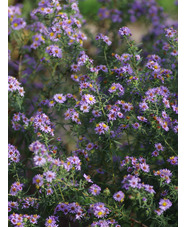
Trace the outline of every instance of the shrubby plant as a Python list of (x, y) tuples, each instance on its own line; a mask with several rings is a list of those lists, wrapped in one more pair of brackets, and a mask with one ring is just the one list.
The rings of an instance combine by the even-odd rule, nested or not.
[[(87, 38), (83, 31), (84, 20), (79, 10), (77, 1), (38, 0), (38, 7), (30, 11), (30, 18), (21, 18), (21, 5), (9, 6), (9, 76), (8, 80), (9, 102), (9, 142), (8, 149), (9, 171), (9, 200), (8, 205), (10, 226), (100, 226), (104, 227), (111, 226), (177, 226), (177, 167), (178, 163), (177, 146), (178, 121), (177, 82), (178, 71), (177, 58), (177, 31), (175, 26), (166, 27), (166, 22), (156, 36), (146, 41), (146, 45), (137, 45), (133, 39), (133, 35), (122, 19), (122, 11), (110, 9), (108, 13), (103, 8), (98, 12), (102, 20), (106, 18), (119, 25), (113, 41), (109, 36), (112, 26), (107, 34), (97, 34), (94, 41), (97, 45), (98, 53), (94, 60), (89, 57), (82, 44)], [(148, 10), (147, 18), (151, 20), (153, 33), (158, 30), (164, 14), (154, 1), (133, 1), (129, 6), (127, 17), (133, 22)], [(67, 136), (70, 132), (71, 143), (75, 144), (74, 149), (69, 151), (65, 139), (61, 135), (64, 130)], [(118, 44), (117, 39), (122, 50), (112, 46)], [(154, 44), (148, 49), (148, 42)], [(120, 10), (124, 10), (124, 0)], [(108, 7), (114, 1), (108, 1)]]

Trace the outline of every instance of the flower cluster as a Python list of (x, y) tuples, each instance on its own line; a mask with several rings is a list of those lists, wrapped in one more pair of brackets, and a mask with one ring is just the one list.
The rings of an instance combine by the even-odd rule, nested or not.
[(9, 165), (13, 162), (18, 163), (20, 160), (20, 153), (16, 148), (16, 147), (10, 144), (8, 144), (8, 151)]
[(11, 93), (16, 92), (18, 92), (19, 95), (23, 97), (25, 92), (23, 88), (23, 87), (20, 86), (20, 84), (16, 78), (11, 76), (8, 76), (8, 91), (13, 92)]
[[(25, 14), (25, 19), (21, 18), (21, 3), (8, 8), (9, 26), (9, 61), (10, 75), (16, 75), (8, 77), (8, 87), (10, 100), (9, 111), (9, 139), (8, 152), (9, 174), (9, 198), (8, 205), (10, 226), (39, 226), (54, 227), (73, 224), (83, 226), (120, 227), (125, 225), (158, 226), (175, 225), (177, 212), (177, 172), (178, 158), (177, 154), (178, 110), (177, 76), (178, 72), (177, 32), (176, 28), (155, 1), (133, 0), (129, 3), (123, 1), (99, 0), (100, 4), (105, 6), (98, 11), (99, 17), (103, 20), (95, 30), (97, 43), (89, 26), (85, 27), (85, 21), (79, 10), (78, 1), (41, 0), (36, 3), (30, 3), (31, 10), (30, 15)], [(136, 36), (131, 33), (133, 25), (125, 26), (123, 20), (127, 24), (135, 21), (141, 17), (139, 24), (145, 19), (149, 25), (148, 34), (142, 37), (142, 44), (137, 45), (134, 40)], [(84, 42), (87, 38), (83, 31), (87, 32), (88, 40)], [(90, 26), (94, 31), (94, 25)]]

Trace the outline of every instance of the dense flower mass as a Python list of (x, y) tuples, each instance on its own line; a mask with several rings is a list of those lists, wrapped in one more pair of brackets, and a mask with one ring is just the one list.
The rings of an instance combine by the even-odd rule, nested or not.
[(178, 43), (177, 21), (172, 20), (176, 15), (165, 14), (162, 1), (148, 0), (133, 0), (129, 1), (111, 0), (85, 1), (71, 0), (67, 1), (51, 0), (39, 0), (21, 4), (13, 4), (8, 7), (9, 45), (8, 55), (9, 63), (8, 90), (9, 99), (8, 112), (9, 132), (8, 155), (9, 179), (8, 226), (42, 226), (51, 227), (70, 226), (99, 227), (148, 226), (177, 226), (178, 162), (177, 142), (178, 130), (178, 53), (177, 49)]

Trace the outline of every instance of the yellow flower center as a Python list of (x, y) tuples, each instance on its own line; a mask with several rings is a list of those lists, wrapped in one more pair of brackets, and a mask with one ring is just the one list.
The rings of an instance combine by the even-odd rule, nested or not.
[(165, 206), (168, 204), (165, 202), (163, 202), (162, 205)]
[(99, 211), (98, 214), (98, 216), (100, 216), (104, 213), (100, 211)]
[(92, 101), (94, 99), (91, 97), (89, 97), (89, 100)]
[(14, 27), (17, 27), (19, 25), (16, 23), (14, 23)]
[(47, 221), (49, 225), (50, 224), (52, 223), (52, 219), (50, 219)]
[(59, 98), (57, 99), (62, 100), (62, 97), (60, 96), (57, 97)]
[(40, 179), (36, 179), (36, 182), (39, 183), (40, 183)]
[(111, 90), (113, 90), (117, 87), (113, 86), (112, 85)]

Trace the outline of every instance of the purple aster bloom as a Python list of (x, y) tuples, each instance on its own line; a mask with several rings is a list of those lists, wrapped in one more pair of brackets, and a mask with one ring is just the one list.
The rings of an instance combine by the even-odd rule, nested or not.
[(138, 129), (140, 125), (138, 124), (140, 123), (135, 122), (137, 123), (132, 124), (132, 126), (134, 129)]
[(121, 96), (124, 94), (124, 90), (123, 86), (118, 83), (113, 83), (109, 89), (108, 91), (111, 93), (116, 92), (116, 90), (119, 90), (118, 95)]
[(108, 127), (105, 123), (101, 122), (102, 123), (97, 124), (95, 130), (97, 134), (102, 135), (100, 134), (105, 134), (105, 132), (109, 130), (109, 125)]
[(179, 157), (174, 156), (170, 157), (167, 161), (171, 164), (174, 165), (178, 165), (178, 158)]
[(94, 148), (94, 144), (92, 143), (88, 143), (86, 147), (86, 151), (87, 149), (88, 151), (93, 149)]
[(15, 163), (19, 162), (20, 158), (20, 154), (18, 150), (17, 151), (16, 147), (10, 144), (8, 144), (8, 151), (9, 165), (13, 162), (17, 162)]
[(35, 157), (34, 155), (33, 161), (34, 159), (34, 164), (37, 166), (42, 166), (46, 163), (46, 159), (44, 157), (36, 155)]
[(170, 208), (172, 205), (171, 201), (168, 199), (161, 199), (159, 203), (159, 208), (164, 211)]
[(71, 65), (71, 70), (75, 72), (79, 71), (80, 69), (78, 65), (74, 64)]
[(43, 176), (39, 174), (35, 175), (33, 179), (33, 183), (36, 184), (36, 185), (41, 187), (43, 184)]
[(157, 143), (156, 145), (155, 143), (155, 148), (159, 151), (163, 151), (164, 149), (164, 147), (160, 144), (162, 143)]
[(90, 186), (89, 191), (92, 195), (96, 195), (95, 196), (100, 194), (101, 190), (101, 189), (98, 185), (94, 184)]
[(100, 117), (102, 115), (100, 111), (96, 110), (93, 110), (92, 113), (94, 117)]
[(55, 180), (56, 176), (56, 173), (51, 171), (48, 171), (43, 174), (46, 178), (47, 183), (48, 182), (52, 182), (54, 178)]
[(158, 209), (155, 210), (156, 213), (160, 216), (163, 212), (163, 210), (158, 208)]
[(147, 122), (147, 119), (145, 117), (141, 116), (137, 116), (137, 119), (144, 122)]
[(49, 195), (53, 194), (53, 190), (50, 188), (48, 188), (46, 189), (47, 195)]
[(93, 182), (90, 177), (91, 176), (89, 176), (85, 174), (83, 174), (83, 176), (88, 182), (93, 183)]
[(149, 172), (150, 170), (149, 165), (145, 164), (147, 163), (142, 163), (141, 165), (140, 163), (140, 168), (145, 172)]
[(62, 58), (62, 51), (58, 46), (54, 45), (51, 45), (46, 48), (46, 52), (50, 54), (51, 56), (55, 57)]
[(129, 181), (129, 186), (133, 187), (131, 188), (136, 188), (138, 184), (139, 179), (133, 176), (132, 177)]
[(82, 99), (86, 99), (85, 100), (88, 104), (92, 105), (97, 102), (96, 101), (96, 100), (94, 96), (89, 94), (85, 94), (82, 98)]
[(56, 225), (57, 218), (54, 216), (50, 216), (46, 219), (45, 226), (48, 227), (56, 227), (59, 225)]
[(155, 150), (155, 151), (152, 152), (152, 156), (155, 157), (157, 157), (159, 154), (159, 152)]
[(140, 109), (143, 111), (147, 110), (149, 108), (147, 104), (148, 103), (143, 102), (139, 104)]
[(19, 30), (25, 27), (26, 26), (26, 22), (22, 19), (24, 18), (17, 18), (13, 19), (13, 21), (11, 23), (11, 27), (15, 30)]
[(18, 192), (22, 191), (22, 186), (24, 185), (19, 182), (14, 182), (11, 186), (10, 190), (10, 194), (13, 196), (17, 195)]
[(84, 112), (82, 113), (89, 112), (90, 107), (87, 103), (83, 103), (80, 107), (80, 110)]
[(150, 194), (156, 193), (153, 188), (153, 186), (149, 185), (144, 185), (145, 190), (150, 193), (152, 193)]
[(120, 36), (131, 36), (132, 35), (130, 29), (127, 27), (125, 26), (121, 28), (120, 27), (119, 31), (118, 31)]
[(116, 201), (123, 202), (125, 196), (123, 192), (121, 191), (118, 192), (113, 195), (113, 197)]

